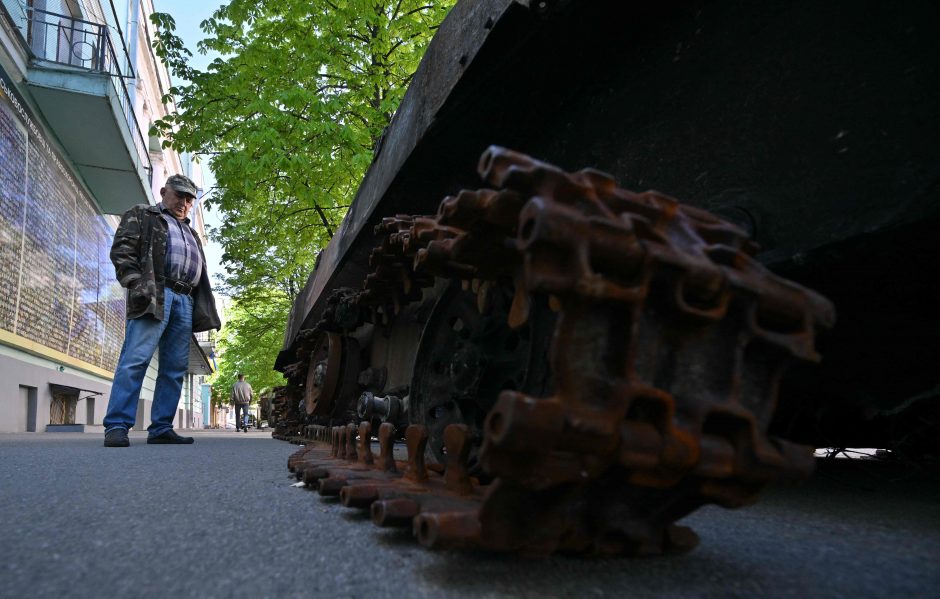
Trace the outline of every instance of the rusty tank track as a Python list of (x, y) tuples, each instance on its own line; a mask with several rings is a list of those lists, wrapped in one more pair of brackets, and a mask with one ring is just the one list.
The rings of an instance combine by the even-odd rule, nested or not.
[[(436, 216), (388, 218), (376, 228), (386, 236), (370, 260), (374, 270), (358, 294), (344, 296), (344, 318), (326, 318), (309, 336), (336, 353), (339, 332), (324, 343), (324, 330), (349, 330), (360, 321), (386, 325), (438, 278), (457, 279), (476, 292), (480, 311), (486, 311), (491, 286), (510, 285), (514, 294), (508, 318), (512, 328), (527, 322), (533, 296), (546, 295), (557, 314), (550, 356), (556, 391), (548, 397), (534, 397), (515, 390), (504, 390), (486, 417), (481, 439), (465, 425), (452, 424), (444, 430), (445, 464), (425, 463), (428, 428), (413, 423), (405, 432), (409, 459), (397, 463), (392, 456), (393, 425), (379, 426), (380, 456), (371, 455), (372, 424), (316, 428), (309, 436), (330, 440), (330, 448), (310, 444), (288, 458), (288, 468), (322, 495), (338, 495), (346, 506), (369, 510), (379, 526), (410, 526), (423, 546), (546, 554), (554, 552), (644, 555), (689, 550), (698, 542), (694, 533), (673, 523), (706, 503), (735, 507), (750, 503), (770, 480), (803, 478), (812, 471), (812, 450), (766, 435), (784, 370), (795, 361), (819, 361), (814, 344), (816, 329), (831, 327), (835, 317), (831, 303), (815, 293), (771, 274), (753, 258), (756, 248), (744, 232), (712, 215), (655, 192), (635, 193), (618, 188), (610, 176), (591, 170), (569, 173), (508, 150), (491, 146), (480, 159), (479, 173), (495, 189), (469, 190), (443, 200)], [(465, 465), (473, 447), (487, 476), (483, 485)], [(349, 373), (332, 373), (331, 382)]]

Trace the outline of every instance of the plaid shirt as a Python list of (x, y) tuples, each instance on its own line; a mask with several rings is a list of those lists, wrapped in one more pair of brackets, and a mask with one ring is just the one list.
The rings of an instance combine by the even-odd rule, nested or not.
[(198, 286), (202, 270), (202, 261), (198, 244), (189, 226), (190, 219), (186, 218), (183, 222), (177, 220), (160, 202), (159, 206), (162, 215), (168, 226), (167, 250), (165, 264), (165, 277)]

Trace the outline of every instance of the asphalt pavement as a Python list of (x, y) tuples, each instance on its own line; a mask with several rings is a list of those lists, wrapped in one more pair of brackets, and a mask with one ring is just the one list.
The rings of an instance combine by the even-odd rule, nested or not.
[(940, 483), (937, 476), (904, 466), (844, 460), (823, 464), (811, 481), (800, 488), (771, 488), (757, 505), (734, 511), (708, 506), (685, 520), (701, 537), (701, 545), (689, 555), (641, 559), (537, 558), (426, 551), (405, 532), (375, 528), (363, 514), (293, 485), (285, 460), (298, 447), (273, 439), (265, 432), (199, 431), (194, 446), (149, 446), (142, 433), (131, 433), (131, 448), (103, 448), (101, 435), (57, 433), (4, 434), (0, 442), (0, 597), (199, 597), (785, 597), (940, 597)]

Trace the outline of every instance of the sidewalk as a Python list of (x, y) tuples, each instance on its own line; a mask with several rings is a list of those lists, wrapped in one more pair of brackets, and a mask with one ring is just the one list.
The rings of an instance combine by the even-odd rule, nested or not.
[(204, 597), (431, 597), (887, 597), (935, 595), (940, 576), (935, 564), (940, 551), (940, 484), (924, 487), (893, 475), (877, 484), (855, 472), (822, 473), (806, 488), (770, 490), (757, 505), (735, 512), (708, 506), (686, 520), (703, 537), (701, 547), (686, 556), (634, 560), (557, 557), (536, 560), (515, 556), (430, 552), (415, 544), (409, 532), (375, 528), (365, 515), (293, 485), (285, 463), (297, 446), (271, 439), (268, 432), (194, 431), (195, 445), (145, 445), (145, 433), (132, 432), (130, 448), (103, 448), (100, 435), (58, 433), (0, 434), (0, 598)]

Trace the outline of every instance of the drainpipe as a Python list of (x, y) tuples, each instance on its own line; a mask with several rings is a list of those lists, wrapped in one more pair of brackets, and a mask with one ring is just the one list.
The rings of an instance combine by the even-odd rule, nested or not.
[(128, 26), (127, 25), (129, 46), (128, 51), (128, 58), (135, 77), (134, 82), (129, 91), (131, 107), (135, 115), (137, 114), (136, 100), (137, 92), (137, 79), (141, 76), (137, 67), (138, 43), (138, 34), (140, 10), (140, 0), (130, 0), (130, 8)]

